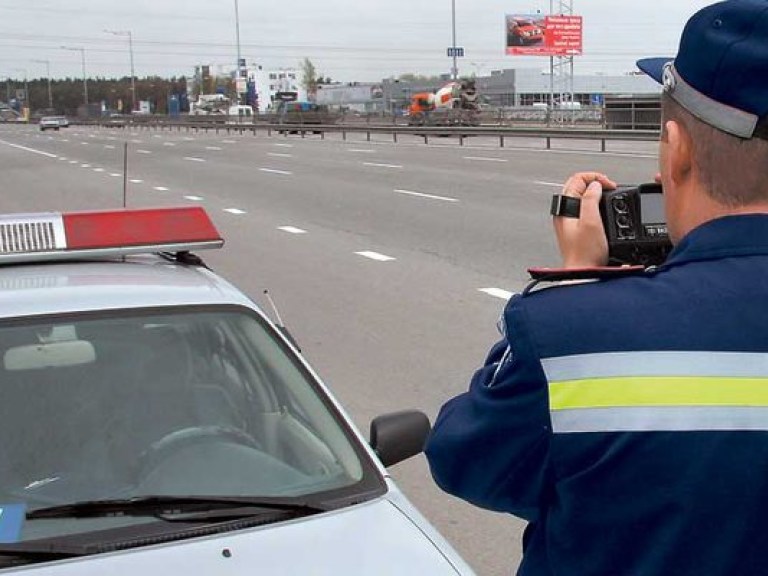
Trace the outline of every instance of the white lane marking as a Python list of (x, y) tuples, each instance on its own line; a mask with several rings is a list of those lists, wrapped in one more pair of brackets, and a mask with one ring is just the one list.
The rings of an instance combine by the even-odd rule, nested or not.
[(65, 157), (59, 157), (58, 160), (63, 161), (67, 160), (67, 158)]
[(462, 159), (473, 161), (479, 161), (494, 162), (505, 163), (509, 161), (506, 159), (490, 157), (467, 156)]
[(184, 198), (188, 200), (195, 201), (202, 201), (203, 199), (203, 197), (192, 195), (185, 195)]
[(377, 151), (370, 149), (349, 149), (346, 151), (353, 153), (374, 153)]
[(105, 139), (107, 139), (111, 141), (117, 140), (117, 138), (113, 136), (109, 136)]
[(293, 234), (305, 234), (308, 232), (307, 231), (296, 227), (290, 226), (281, 226), (277, 229)]
[(143, 183), (143, 180), (139, 179), (130, 179), (129, 181), (132, 183), (136, 184)]
[(235, 208), (228, 208), (223, 210), (224, 211), (229, 213), (238, 215), (245, 214), (247, 213), (243, 210)]
[(293, 173), (289, 171), (280, 170), (267, 168), (259, 168), (260, 171), (270, 173), (285, 175), (292, 175)]
[[(61, 139), (62, 142), (69, 142), (69, 139)], [(52, 137), (51, 138), (52, 140)]]
[(83, 168), (89, 168), (92, 166), (89, 164), (81, 164), (80, 167)]
[(485, 288), (477, 290), (490, 296), (501, 299), (505, 300), (509, 300), (513, 295), (513, 293), (502, 289), (496, 288)]
[(166, 146), (171, 147), (176, 146), (176, 144), (172, 142), (165, 142), (164, 141), (163, 146)]
[(123, 175), (119, 173), (110, 173), (110, 176), (113, 177), (120, 177)]
[(371, 167), (391, 168), (394, 169), (401, 169), (404, 167), (401, 165), (386, 164), (380, 163), (376, 163), (364, 162), (363, 165)]
[(152, 152), (147, 150), (139, 149), (138, 150), (137, 148), (136, 153), (143, 154), (152, 154)]
[(81, 145), (89, 145), (89, 142), (81, 142)]
[(15, 144), (2, 140), (0, 140), (0, 143), (16, 148), (26, 151), (42, 155), (48, 157), (53, 158), (57, 158), (57, 155), (30, 148)]
[(195, 138), (187, 136), (188, 137), (184, 137), (183, 140), (188, 141), (194, 141), (195, 139)]
[(371, 251), (361, 251), (359, 252), (355, 252), (355, 254), (359, 255), (372, 260), (383, 262), (392, 261), (396, 259), (386, 255)]
[(183, 157), (184, 160), (198, 162), (206, 162), (206, 160), (201, 158), (195, 157)]
[(132, 142), (131, 143), (137, 144), (141, 144), (143, 142), (140, 140), (134, 139), (130, 141)]
[(394, 192), (400, 194), (413, 196), (442, 201), (451, 202), (455, 203), (460, 201), (458, 199), (454, 198), (428, 194), (412, 191), (400, 189), (395, 189)]
[(155, 138), (161, 138), (164, 136), (156, 134), (152, 136)]
[(221, 147), (215, 146), (206, 146), (205, 149), (208, 150), (217, 151), (221, 151), (222, 149)]
[(152, 189), (159, 191), (168, 191), (169, 189), (169, 188), (161, 186), (156, 186)]
[(556, 187), (561, 188), (565, 185), (563, 183), (559, 183), (543, 181), (534, 181), (534, 184), (545, 186)]
[(115, 146), (113, 145), (104, 145), (104, 148), (109, 149), (115, 149)]
[(76, 164), (79, 162), (75, 160), (70, 160), (69, 163), (72, 164)]
[(274, 146), (279, 147), (289, 148), (293, 148), (293, 145), (291, 144), (279, 143), (275, 143)]
[(222, 140), (222, 143), (227, 144), (236, 144), (236, 141), (232, 140)]
[(292, 154), (284, 153), (270, 153), (272, 152), (266, 154), (269, 156), (275, 157), (292, 158), (293, 156)]
[(105, 172), (105, 169), (101, 168), (94, 168), (93, 171), (98, 173)]

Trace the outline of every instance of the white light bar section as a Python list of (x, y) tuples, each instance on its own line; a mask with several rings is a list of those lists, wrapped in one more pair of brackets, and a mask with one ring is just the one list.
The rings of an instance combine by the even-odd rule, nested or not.
[(62, 216), (56, 213), (41, 213), (39, 214), (19, 214), (11, 216), (0, 216), (0, 255), (7, 255), (17, 253), (47, 252), (66, 249), (66, 238)]

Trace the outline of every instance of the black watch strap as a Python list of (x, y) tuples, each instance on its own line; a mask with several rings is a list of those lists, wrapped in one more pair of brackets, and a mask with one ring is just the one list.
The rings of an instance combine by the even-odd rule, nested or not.
[(550, 212), (552, 216), (559, 216), (579, 219), (580, 213), (581, 199), (560, 194), (554, 194), (552, 200), (551, 208)]

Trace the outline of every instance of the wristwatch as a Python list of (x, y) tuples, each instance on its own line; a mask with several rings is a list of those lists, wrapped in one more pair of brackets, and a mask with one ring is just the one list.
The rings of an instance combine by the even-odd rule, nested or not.
[(580, 215), (581, 198), (573, 197), (560, 194), (553, 195), (550, 212), (552, 216), (559, 216), (579, 219)]

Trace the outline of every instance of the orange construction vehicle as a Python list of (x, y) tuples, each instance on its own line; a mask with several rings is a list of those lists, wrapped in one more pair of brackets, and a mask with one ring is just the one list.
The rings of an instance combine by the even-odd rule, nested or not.
[(409, 112), (409, 125), (414, 126), (474, 126), (479, 124), (478, 115), (479, 109), (477, 92), (473, 80), (461, 80), (448, 83), (435, 92), (421, 92), (413, 94), (410, 99)]

